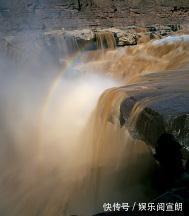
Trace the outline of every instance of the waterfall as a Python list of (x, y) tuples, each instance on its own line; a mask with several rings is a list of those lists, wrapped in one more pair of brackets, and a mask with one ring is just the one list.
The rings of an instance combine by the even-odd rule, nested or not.
[(97, 48), (100, 49), (108, 48), (111, 49), (115, 49), (116, 45), (115, 39), (113, 33), (108, 31), (98, 31), (95, 33), (96, 37)]
[(113, 33), (108, 31), (99, 31), (95, 32), (95, 34), (91, 31), (83, 30), (83, 32), (77, 31), (69, 32), (71, 31), (66, 31), (62, 30), (58, 30), (46, 32), (38, 32), (34, 33), (26, 32), (22, 34), (17, 34), (10, 36), (6, 36), (1, 40), (0, 45), (0, 51), (8, 58), (14, 62), (21, 64), (22, 61), (23, 65), (25, 62), (35, 58), (35, 61), (44, 61), (44, 54), (48, 55), (48, 59), (57, 64), (64, 64), (66, 60), (69, 56), (74, 54), (82, 50), (99, 50), (99, 54), (104, 54), (105, 49), (115, 49), (116, 43)]
[(47, 56), (48, 54), (48, 60), (53, 62), (56, 64), (61, 64), (68, 56), (72, 55), (76, 52), (78, 52), (81, 48), (78, 43), (78, 41), (76, 37), (65, 34), (64, 30), (58, 30), (42, 33), (40, 32), (31, 34), (29, 31), (23, 34), (17, 34), (12, 36), (8, 36), (4, 37), (0, 43), (0, 51), (5, 57), (18, 64), (24, 63), (31, 60), (31, 59), (35, 58), (35, 61), (39, 63), (44, 60), (44, 55)]
[(152, 186), (152, 177), (155, 167), (155, 163), (149, 148), (143, 142), (135, 140), (130, 136), (126, 128), (121, 128), (119, 121), (119, 109), (121, 101), (125, 98), (125, 92), (113, 87), (112, 89), (106, 91), (102, 94), (94, 111), (83, 133), (84, 141), (85, 153), (88, 159), (88, 178), (84, 179), (84, 185), (82, 188), (82, 192), (88, 194), (86, 198), (83, 194), (82, 202), (79, 202), (80, 210), (82, 209), (83, 203), (87, 203), (87, 206), (90, 206), (88, 215), (97, 212), (102, 212), (102, 203), (107, 202), (112, 203), (116, 201), (121, 202), (124, 200), (129, 200), (130, 202), (139, 201), (147, 201), (154, 197), (156, 193)]
[[(165, 43), (165, 41), (151, 42), (134, 47), (115, 49), (115, 40), (112, 34), (108, 32), (96, 32), (97, 44), (100, 49), (109, 48), (103, 55), (98, 58), (82, 62), (80, 57), (83, 53), (79, 52), (74, 55), (65, 56), (71, 47), (77, 50), (79, 45), (75, 39), (71, 40), (68, 46), (63, 33), (59, 32), (55, 37), (46, 33), (44, 41), (38, 38), (35, 42), (26, 47), (22, 46), (22, 50), (26, 49), (28, 53), (24, 66), (10, 67), (10, 59), (3, 63), (6, 67), (0, 70), (0, 102), (1, 106), (0, 113), (0, 133), (1, 137), (0, 154), (0, 215), (9, 216), (35, 215), (48, 216), (61, 215), (65, 216), (74, 215), (92, 215), (103, 211), (103, 202), (147, 202), (156, 195), (156, 191), (152, 184), (152, 177), (155, 167), (155, 163), (150, 149), (144, 142), (133, 138), (129, 132), (128, 126), (132, 127), (138, 116), (138, 110), (134, 110), (128, 125), (120, 125), (120, 109), (122, 101), (130, 96), (131, 92), (138, 90), (137, 83), (141, 83), (140, 90), (147, 89), (150, 80), (143, 75), (154, 73), (162, 74), (166, 71), (187, 65), (189, 56), (187, 40), (179, 40), (173, 43)], [(53, 56), (60, 61), (63, 57), (68, 64), (57, 68), (56, 63), (51, 60)], [(165, 81), (161, 76), (156, 81), (160, 84)], [(143, 109), (142, 105), (138, 108)], [(37, 66), (38, 62), (42, 63)]]

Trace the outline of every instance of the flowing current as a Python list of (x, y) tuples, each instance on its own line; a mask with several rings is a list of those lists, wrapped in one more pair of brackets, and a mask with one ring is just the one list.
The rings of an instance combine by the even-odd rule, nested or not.
[[(103, 203), (112, 202), (125, 202), (148, 201), (157, 195), (150, 180), (154, 169), (154, 162), (150, 150), (145, 143), (133, 139), (129, 134), (126, 127), (120, 127), (119, 116), (121, 101), (127, 96), (120, 86), (137, 83), (148, 73), (161, 73), (188, 66), (189, 51), (189, 35), (176, 36), (132, 47), (113, 50), (89, 52), (87, 58), (83, 56), (65, 59), (64, 64), (61, 68), (54, 67), (52, 62), (45, 60), (51, 58), (45, 53), (39, 65), (36, 59), (32, 57), (32, 47), (26, 47), (31, 50), (30, 59), (20, 65), (15, 64), (1, 54), (0, 85), (0, 188), (0, 215), (9, 216), (33, 216), (38, 215), (43, 216), (91, 215), (103, 211)], [(106, 36), (99, 35), (99, 45)], [(115, 43), (110, 41), (111, 49)]]

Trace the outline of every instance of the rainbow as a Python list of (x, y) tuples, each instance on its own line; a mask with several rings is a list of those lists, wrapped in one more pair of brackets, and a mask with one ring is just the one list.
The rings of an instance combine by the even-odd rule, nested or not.
[(74, 53), (75, 54), (69, 56), (66, 60), (66, 61), (61, 68), (57, 76), (53, 79), (46, 96), (40, 113), (39, 122), (38, 141), (38, 145), (39, 149), (43, 147), (43, 140), (45, 135), (44, 130), (44, 124), (46, 117), (48, 113), (49, 107), (51, 103), (57, 88), (58, 88), (62, 79), (62, 78), (66, 71), (67, 71), (80, 59), (82, 52), (80, 51), (78, 51)]

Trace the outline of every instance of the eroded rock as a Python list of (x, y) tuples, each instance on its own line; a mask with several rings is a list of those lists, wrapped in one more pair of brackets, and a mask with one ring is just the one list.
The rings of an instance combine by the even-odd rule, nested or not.
[(117, 47), (118, 46), (123, 46), (132, 45), (136, 45), (137, 43), (137, 34), (134, 32), (132, 32), (127, 30), (123, 31), (125, 30), (121, 30), (116, 28), (110, 28), (106, 30), (109, 31), (113, 33), (116, 40)]
[[(120, 109), (121, 114), (120, 119), (121, 125), (126, 125), (131, 134), (135, 137), (144, 141), (148, 144), (154, 147), (157, 141), (161, 134), (166, 133), (170, 133), (174, 135), (182, 145), (189, 146), (189, 97), (188, 90), (189, 70), (181, 70), (179, 71), (172, 71), (158, 74), (158, 73), (145, 76), (144, 81), (139, 84), (134, 85), (124, 88), (128, 95), (122, 103)], [(139, 88), (144, 85), (145, 89)]]
[(73, 37), (77, 40), (84, 40), (89, 41), (94, 40), (95, 36), (94, 32), (90, 29), (82, 29), (82, 30), (66, 31), (65, 34), (67, 36)]

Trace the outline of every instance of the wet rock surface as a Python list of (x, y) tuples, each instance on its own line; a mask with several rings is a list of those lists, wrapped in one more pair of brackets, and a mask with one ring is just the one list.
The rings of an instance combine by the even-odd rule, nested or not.
[(112, 33), (113, 33), (114, 36), (116, 41), (116, 45), (119, 46), (136, 45), (137, 43), (137, 33), (134, 31), (130, 31), (129, 29), (125, 30), (118, 29), (114, 28), (108, 28), (110, 29), (106, 29), (104, 30)]
[(121, 116), (120, 117), (120, 121), (122, 125), (126, 125), (133, 136), (144, 141), (148, 144), (154, 147), (157, 141), (161, 134), (166, 133), (170, 133), (174, 135), (181, 144), (188, 146), (189, 140), (189, 101), (188, 88), (189, 72), (186, 68), (186, 70), (173, 71), (162, 73), (149, 74), (143, 79), (146, 81), (142, 81), (137, 86), (137, 84), (126, 87), (125, 86), (125, 90), (129, 96), (122, 102), (120, 109)]

